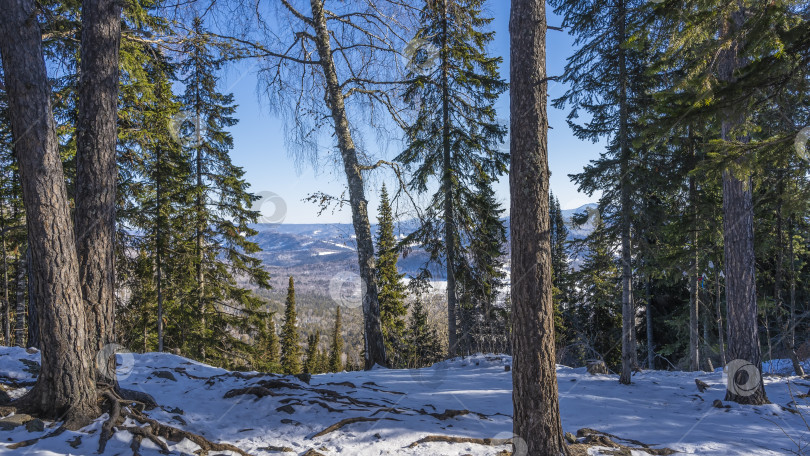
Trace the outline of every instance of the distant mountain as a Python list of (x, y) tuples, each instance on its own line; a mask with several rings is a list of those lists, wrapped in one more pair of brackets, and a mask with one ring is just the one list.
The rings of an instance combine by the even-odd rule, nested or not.
[[(261, 247), (262, 251), (257, 255), (272, 272), (283, 272), (282, 276), (299, 272), (310, 274), (316, 273), (329, 275), (342, 271), (357, 271), (356, 243), (353, 226), (349, 224), (258, 224), (253, 226), (259, 233), (251, 239)], [(401, 272), (415, 276), (430, 257), (422, 248), (415, 247), (400, 259), (399, 265)], [(416, 221), (411, 220), (400, 223), (396, 234), (402, 238), (413, 232), (417, 226)], [(573, 214), (596, 209), (596, 204), (591, 203), (572, 209), (564, 210), (563, 215), (569, 222)], [(571, 238), (580, 238), (586, 236), (594, 228), (589, 224), (577, 229), (571, 228)], [(440, 280), (444, 277), (440, 268), (433, 268), (432, 272), (435, 279)], [(504, 221), (508, 230), (511, 219), (507, 217)], [(372, 224), (372, 232), (376, 234), (377, 226)], [(507, 244), (507, 258), (509, 253)]]

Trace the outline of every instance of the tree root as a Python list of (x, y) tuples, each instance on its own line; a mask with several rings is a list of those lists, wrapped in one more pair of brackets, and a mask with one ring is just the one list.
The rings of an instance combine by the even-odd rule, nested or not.
[(442, 442), (447, 443), (469, 443), (488, 446), (495, 446), (508, 445), (512, 443), (512, 439), (479, 438), (462, 437), (438, 435), (429, 435), (410, 444), (406, 448), (413, 448), (421, 444), (426, 443)]
[(255, 395), (257, 400), (267, 396), (279, 396), (279, 393), (275, 393), (264, 387), (260, 386), (250, 386), (250, 387), (235, 389), (228, 391), (224, 396), (224, 398), (232, 398), (236, 396), (243, 395)]
[(347, 425), (359, 422), (374, 422), (382, 420), (397, 421), (402, 421), (397, 419), (385, 417), (378, 418), (362, 417), (355, 417), (342, 420), (332, 425), (312, 436), (309, 439), (317, 438), (342, 428)]
[(12, 449), (17, 449), (30, 446), (35, 444), (42, 440), (49, 438), (58, 436), (65, 432), (68, 429), (64, 426), (60, 426), (59, 428), (52, 432), (43, 436), (33, 439), (23, 441), (9, 445), (7, 448)]

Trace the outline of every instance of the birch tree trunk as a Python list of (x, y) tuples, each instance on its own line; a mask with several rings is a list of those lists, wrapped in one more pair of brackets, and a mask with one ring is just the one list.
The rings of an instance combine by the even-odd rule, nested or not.
[(364, 286), (363, 299), (365, 347), (365, 368), (370, 370), (375, 364), (386, 366), (387, 360), (381, 326), (377, 279), (375, 272), (375, 263), (373, 242), (361, 167), (358, 160), (356, 148), (352, 137), (341, 88), (332, 54), (330, 34), (326, 22), (323, 0), (310, 0), (313, 24), (316, 32), (315, 39), (326, 86), (326, 99), (329, 106), (337, 140), (347, 178), (353, 225), (355, 231), (360, 275)]

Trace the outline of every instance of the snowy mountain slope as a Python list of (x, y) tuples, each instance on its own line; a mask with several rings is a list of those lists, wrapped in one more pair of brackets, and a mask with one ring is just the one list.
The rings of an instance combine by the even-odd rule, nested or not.
[[(309, 386), (295, 378), (260, 374), (232, 373), (172, 355), (151, 353), (142, 355), (120, 355), (120, 381), (124, 388), (140, 389), (153, 395), (161, 407), (146, 413), (155, 420), (201, 434), (210, 440), (230, 443), (253, 455), (301, 455), (312, 449), (323, 455), (494, 455), (508, 448), (470, 443), (413, 443), (430, 435), (482, 438), (511, 438), (511, 374), (503, 368), (512, 361), (506, 356), (479, 356), (443, 362), (427, 369), (356, 372), (313, 376)], [(778, 455), (796, 447), (784, 433), (807, 444), (809, 435), (801, 417), (781, 407), (792, 403), (788, 384), (795, 393), (804, 392), (810, 384), (796, 378), (768, 377), (766, 388), (773, 406), (713, 408), (714, 399), (723, 399), (725, 378), (721, 372), (698, 374), (699, 378), (712, 386), (706, 393), (698, 394), (692, 373), (651, 371), (635, 375), (632, 386), (619, 386), (616, 376), (590, 376), (582, 369), (560, 367), (558, 371), (563, 427), (568, 433), (587, 427), (649, 444), (656, 448), (666, 447), (688, 454), (713, 455)], [(8, 445), (52, 432), (57, 426), (51, 424), (43, 431), (27, 432), (23, 426), (10, 431), (0, 431), (0, 455), (22, 454), (43, 455), (96, 454), (101, 420), (80, 432), (68, 432), (13, 451)], [(35, 361), (38, 357), (18, 348), (1, 347), (0, 352), (0, 381), (5, 384), (33, 379), (30, 370), (21, 360)], [(119, 430), (107, 446), (106, 454), (132, 455), (130, 433)], [(197, 446), (187, 440), (167, 443), (173, 454), (193, 453)], [(144, 439), (140, 454), (158, 455), (158, 447)], [(806, 399), (797, 399), (804, 414), (810, 412)], [(356, 419), (339, 427), (332, 426), (348, 418)], [(20, 395), (25, 390), (17, 389), (11, 395)]]

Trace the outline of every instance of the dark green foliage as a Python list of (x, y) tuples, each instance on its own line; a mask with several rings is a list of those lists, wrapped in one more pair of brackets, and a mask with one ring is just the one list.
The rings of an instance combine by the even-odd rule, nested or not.
[(340, 306), (336, 308), (335, 323), (331, 339), (331, 343), (329, 351), (328, 372), (340, 372), (344, 370), (342, 358), (343, 354), (343, 341)]
[(319, 348), (320, 340), (320, 332), (317, 331), (313, 334), (309, 335), (307, 341), (308, 343), (306, 353), (306, 358), (303, 369), (303, 373), (314, 374), (322, 372), (320, 360), (320, 352)]
[[(505, 173), (509, 155), (499, 149), (507, 130), (498, 120), (493, 106), (507, 86), (497, 71), (502, 59), (487, 55), (486, 47), (493, 39), (493, 33), (485, 30), (492, 20), (482, 16), (483, 0), (440, 1), (425, 1), (421, 16), (421, 26), (412, 43), (420, 48), (412, 55), (410, 81), (403, 98), (416, 112), (416, 119), (406, 128), (407, 148), (396, 158), (413, 172), (409, 185), (421, 193), (436, 189), (420, 223), (421, 227), (404, 242), (420, 242), (431, 255), (431, 262), (444, 263), (448, 281), (448, 325), (451, 355), (455, 352), (457, 335), (456, 298), (462, 294), (455, 280), (461, 280), (470, 268), (466, 251), (471, 230), (485, 220), (475, 220), (467, 208), (475, 205), (476, 186), (482, 173), (490, 182)], [(426, 268), (422, 278), (430, 276)]]
[(297, 326), (297, 321), (295, 301), (294, 279), (290, 276), (285, 306), (284, 321), (281, 332), (281, 363), (282, 371), (286, 374), (296, 374), (301, 373), (301, 356), (300, 337)]
[(403, 352), (405, 325), (405, 317), (407, 313), (407, 307), (405, 303), (405, 287), (402, 280), (405, 274), (399, 273), (397, 266), (399, 255), (397, 248), (397, 242), (394, 232), (394, 219), (386, 187), (383, 185), (381, 192), (381, 199), (378, 218), (378, 230), (375, 247), (377, 256), (376, 269), (378, 281), (379, 297), (382, 329), (389, 361), (392, 367), (400, 367), (403, 363), (402, 356)]
[(421, 300), (417, 298), (412, 307), (408, 328), (407, 339), (407, 367), (411, 368), (428, 366), (442, 359), (444, 354), (438, 341), (438, 336), (435, 329), (428, 321), (428, 316), (425, 307)]

